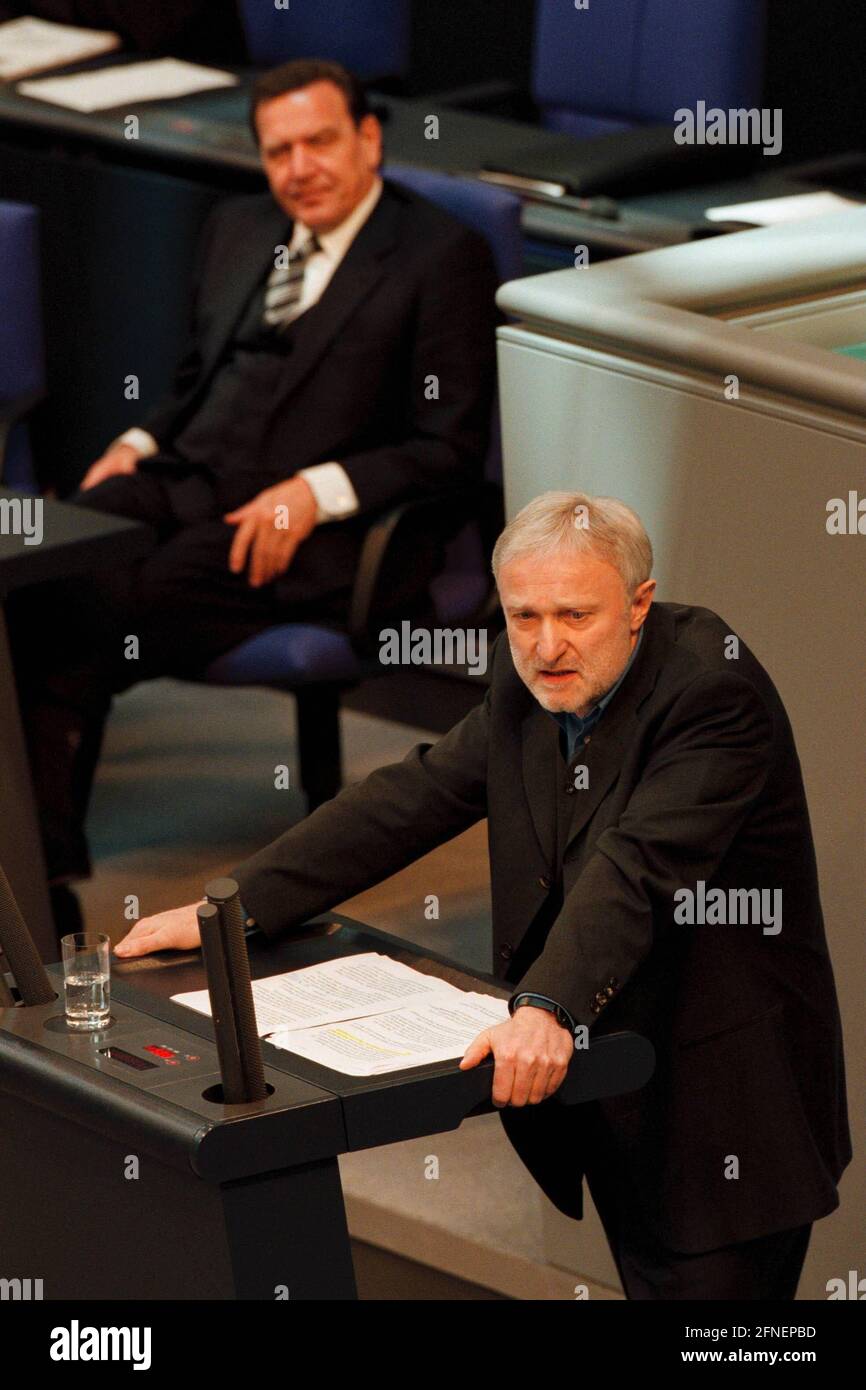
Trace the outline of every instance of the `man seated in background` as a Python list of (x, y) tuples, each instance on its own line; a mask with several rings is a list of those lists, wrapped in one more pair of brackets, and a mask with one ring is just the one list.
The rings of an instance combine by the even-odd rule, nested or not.
[[(83, 824), (111, 694), (156, 675), (199, 675), (208, 663), (257, 632), (277, 623), (310, 620), (344, 630), (364, 534), (375, 519), (396, 504), (478, 480), (487, 446), (495, 375), (495, 270), (488, 242), (427, 200), (381, 180), (382, 133), (357, 79), (336, 63), (300, 59), (264, 75), (254, 87), (251, 115), (271, 193), (228, 200), (218, 206), (205, 226), (198, 255), (190, 342), (167, 398), (90, 467), (73, 502), (147, 523), (154, 540), (146, 558), (80, 583), (34, 587), (10, 605), (13, 649), (56, 916), (71, 912), (58, 928), (74, 926), (74, 900), (63, 886), (91, 872)], [(420, 562), (417, 576), (408, 575), (404, 602), (424, 591), (430, 574)]]

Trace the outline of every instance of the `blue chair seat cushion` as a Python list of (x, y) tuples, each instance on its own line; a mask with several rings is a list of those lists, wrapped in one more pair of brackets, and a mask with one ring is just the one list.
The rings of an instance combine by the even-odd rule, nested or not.
[(294, 688), (298, 686), (328, 682), (355, 682), (364, 674), (365, 663), (360, 661), (347, 634), (313, 624), (291, 623), (272, 627), (246, 640), (211, 663), (203, 674), (208, 683), (228, 685), (266, 684)]

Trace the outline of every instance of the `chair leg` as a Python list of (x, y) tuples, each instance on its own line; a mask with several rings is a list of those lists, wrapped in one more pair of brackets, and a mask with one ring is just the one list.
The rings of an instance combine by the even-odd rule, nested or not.
[(309, 812), (336, 795), (342, 784), (342, 761), (340, 719), (340, 705), (341, 687), (336, 684), (318, 684), (296, 690), (299, 755), (301, 784), (307, 796)]

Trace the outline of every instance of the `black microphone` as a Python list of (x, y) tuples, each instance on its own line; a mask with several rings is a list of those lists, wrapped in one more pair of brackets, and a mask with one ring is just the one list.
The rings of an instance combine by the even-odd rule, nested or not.
[[(265, 1081), (260, 1039), (257, 1030), (250, 969), (244, 931), (245, 923), (240, 904), (238, 884), (230, 877), (210, 881), (205, 888), (208, 905), (217, 912), (218, 926), (215, 934), (212, 915), (205, 916), (206, 930), (219, 941), (218, 958), (214, 968), (218, 991), (222, 989), (221, 1010), (225, 1018), (227, 1009), (231, 1024), (225, 1042), (227, 1055), (233, 1067), (236, 1057), (240, 1073), (242, 1095), (237, 1098), (247, 1102), (265, 1099), (268, 1093)], [(205, 907), (198, 909), (200, 926)], [(215, 1002), (212, 994), (212, 1008)]]
[(0, 867), (0, 950), (5, 955), (14, 978), (23, 1004), (29, 1006), (54, 1002), (57, 997), (35, 944), (19, 910), (4, 870)]
[(214, 1030), (221, 1075), (223, 1099), (226, 1104), (241, 1103), (247, 1099), (228, 974), (221, 938), (219, 913), (217, 907), (209, 902), (196, 907)]

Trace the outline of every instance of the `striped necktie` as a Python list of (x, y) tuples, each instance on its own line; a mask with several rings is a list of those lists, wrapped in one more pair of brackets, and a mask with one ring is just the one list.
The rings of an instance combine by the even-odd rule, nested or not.
[(321, 248), (316, 235), (312, 233), (299, 248), (288, 255), (286, 265), (274, 268), (268, 279), (265, 298), (264, 321), (273, 328), (280, 329), (289, 323), (297, 314), (297, 307), (301, 297), (306, 266), (310, 257)]

